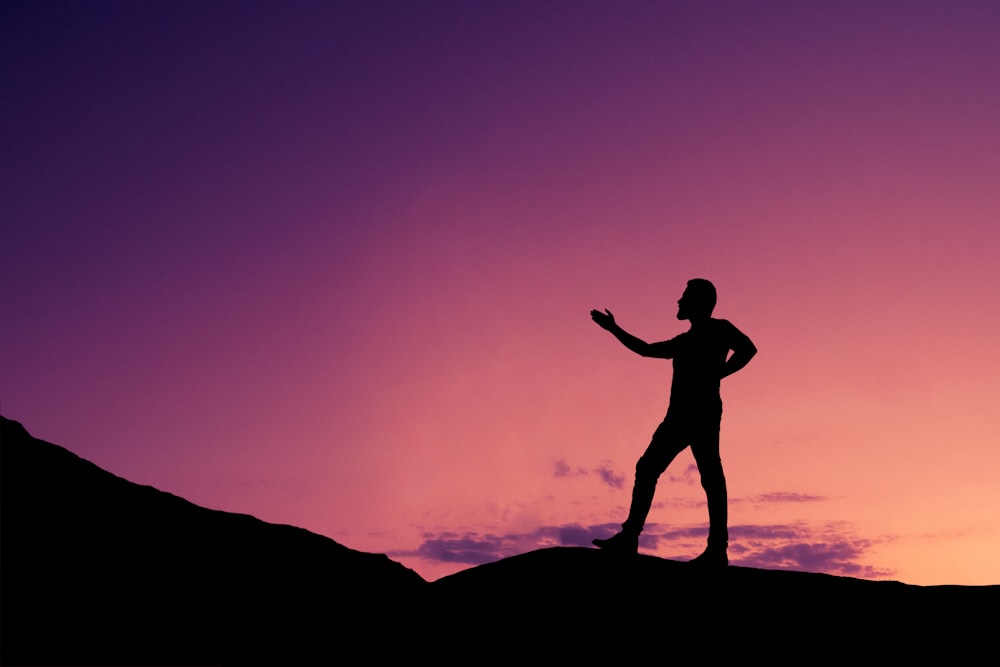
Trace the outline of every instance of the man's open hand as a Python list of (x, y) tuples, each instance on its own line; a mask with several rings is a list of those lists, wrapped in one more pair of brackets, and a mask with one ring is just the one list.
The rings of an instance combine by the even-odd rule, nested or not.
[(603, 329), (610, 330), (616, 326), (616, 323), (613, 315), (609, 310), (605, 309), (603, 313), (597, 310), (591, 310), (591, 318)]

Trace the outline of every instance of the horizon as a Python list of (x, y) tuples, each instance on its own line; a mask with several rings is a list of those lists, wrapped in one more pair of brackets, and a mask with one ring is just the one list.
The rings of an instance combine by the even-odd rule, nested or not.
[[(723, 381), (722, 458), (729, 487), (730, 563), (926, 584), (1000, 584), (1000, 428), (997, 332), (1000, 328), (1000, 198), (999, 4), (985, 1), (696, 3), (512, 2), (499, 5), (318, 2), (288, 3), (6, 3), (0, 10), (4, 129), (0, 282), (0, 413), (114, 474), (209, 507), (309, 529), (359, 551), (385, 553), (428, 579), (543, 546), (583, 546), (616, 530), (627, 510), (634, 466), (666, 409), (671, 365), (631, 354), (590, 320), (590, 310), (609, 308), (624, 328), (651, 343), (677, 336), (676, 302), (689, 278), (710, 278), (719, 290), (714, 317), (731, 320), (760, 350), (748, 367)], [(685, 561), (703, 547), (708, 513), (689, 450), (660, 479), (640, 552)]]

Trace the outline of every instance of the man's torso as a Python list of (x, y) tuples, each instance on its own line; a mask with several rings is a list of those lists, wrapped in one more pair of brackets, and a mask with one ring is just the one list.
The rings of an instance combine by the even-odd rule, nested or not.
[(721, 412), (720, 385), (722, 372), (732, 344), (734, 326), (726, 320), (710, 319), (671, 340), (673, 347), (673, 373), (670, 396), (670, 409), (682, 409), (714, 412), (716, 408)]

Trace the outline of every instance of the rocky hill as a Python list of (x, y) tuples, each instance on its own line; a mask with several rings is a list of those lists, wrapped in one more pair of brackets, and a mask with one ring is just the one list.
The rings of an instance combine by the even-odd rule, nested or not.
[(300, 528), (266, 523), (250, 516), (204, 509), (173, 495), (119, 478), (56, 445), (35, 439), (18, 423), (0, 417), (0, 662), (10, 665), (328, 663), (387, 665), (626, 665), (1000, 665), (1000, 586), (916, 586), (816, 574), (733, 567), (713, 573), (656, 557), (614, 558), (594, 549), (552, 547), (467, 570), (431, 583), (386, 556), (359, 552)]

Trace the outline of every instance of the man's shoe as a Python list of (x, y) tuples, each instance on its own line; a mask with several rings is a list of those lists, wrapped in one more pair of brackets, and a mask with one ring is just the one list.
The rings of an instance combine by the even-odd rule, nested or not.
[(723, 568), (728, 566), (728, 557), (725, 550), (717, 549), (706, 549), (703, 553), (688, 562), (689, 565), (708, 568)]
[(638, 536), (620, 532), (609, 538), (605, 539), (593, 539), (591, 543), (603, 550), (620, 554), (636, 554), (638, 546)]

